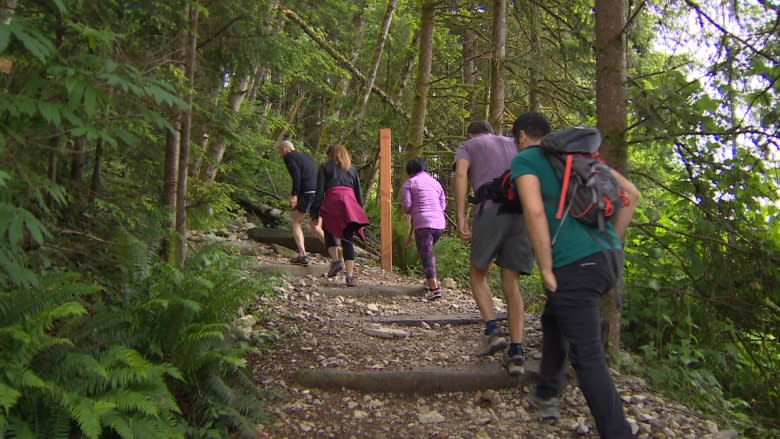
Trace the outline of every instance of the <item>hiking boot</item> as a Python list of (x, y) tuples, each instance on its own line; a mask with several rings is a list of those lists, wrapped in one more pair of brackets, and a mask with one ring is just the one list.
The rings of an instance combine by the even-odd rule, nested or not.
[(520, 352), (510, 356), (509, 351), (505, 351), (503, 359), (503, 364), (506, 369), (511, 376), (520, 376), (525, 372), (524, 367), (524, 354), (521, 350)]
[(560, 399), (556, 397), (552, 397), (545, 399), (540, 397), (533, 391), (526, 395), (530, 406), (537, 410), (538, 418), (541, 420), (557, 420), (561, 418), (560, 405)]
[(442, 295), (440, 288), (435, 288), (437, 289), (431, 290), (426, 294), (425, 299), (426, 300), (431, 301), (439, 299), (443, 296)]
[(292, 259), (291, 258), (290, 263), (297, 265), (308, 266), (310, 263), (310, 259), (306, 256), (298, 256)]
[(497, 329), (490, 334), (481, 336), (480, 345), (476, 354), (478, 356), (487, 356), (507, 348), (508, 344), (507, 340), (500, 331)]
[(346, 286), (349, 287), (353, 287), (357, 286), (357, 282), (354, 276), (346, 276)]
[(342, 261), (338, 260), (339, 261), (332, 262), (330, 263), (330, 267), (326, 277), (330, 278), (335, 277), (338, 273), (344, 269), (344, 265)]

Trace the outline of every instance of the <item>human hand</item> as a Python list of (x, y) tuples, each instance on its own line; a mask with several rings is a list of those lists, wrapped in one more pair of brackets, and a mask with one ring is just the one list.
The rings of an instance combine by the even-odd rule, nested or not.
[(548, 271), (541, 272), (543, 283), (545, 290), (551, 293), (555, 292), (557, 289), (557, 280), (552, 270)]
[(413, 233), (411, 230), (407, 238), (405, 246), (407, 249), (412, 247), (413, 237)]
[(467, 222), (463, 222), (459, 224), (458, 229), (461, 239), (465, 240), (466, 241), (470, 241), (472, 237), (472, 233), (470, 228)]

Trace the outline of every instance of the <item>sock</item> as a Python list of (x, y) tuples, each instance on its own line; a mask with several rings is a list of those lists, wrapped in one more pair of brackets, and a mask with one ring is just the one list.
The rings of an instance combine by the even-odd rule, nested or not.
[(486, 335), (490, 335), (490, 334), (498, 329), (498, 325), (496, 320), (485, 321), (485, 330), (484, 334)]
[(510, 343), (508, 350), (508, 354), (510, 357), (518, 355), (523, 355), (524, 353), (523, 347), (522, 343)]

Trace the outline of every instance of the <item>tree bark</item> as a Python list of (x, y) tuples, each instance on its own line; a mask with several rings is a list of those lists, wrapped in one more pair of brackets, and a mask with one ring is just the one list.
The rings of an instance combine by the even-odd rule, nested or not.
[[(536, 60), (540, 59), (541, 53), (541, 49), (539, 25), (540, 21), (539, 10), (537, 3), (533, 1), (529, 1), (527, 6), (529, 31), (531, 59)], [(537, 68), (534, 63), (529, 63), (528, 74), (528, 107), (530, 111), (540, 111), (541, 106), (540, 101), (540, 95), (539, 84), (537, 79), (538, 75)]]
[[(351, 85), (351, 77), (346, 75), (341, 78), (339, 86), (339, 94), (331, 99), (327, 113), (323, 120), (322, 128), (319, 135), (315, 151), (316, 156), (331, 143), (331, 136), (333, 121), (339, 120), (341, 112), (343, 97), (347, 96)], [(349, 61), (353, 66), (356, 62), (359, 54), (359, 49), (362, 46), (365, 33), (365, 20), (363, 12), (366, 8), (359, 8), (359, 12), (354, 15), (352, 19), (355, 37), (349, 57)]]
[(504, 75), (504, 66), (506, 54), (506, 0), (493, 0), (492, 37), (491, 76), (490, 105), (489, 103), (489, 120), (498, 134), (503, 132), (503, 121), (505, 90)]
[(74, 182), (78, 183), (82, 182), (85, 164), (86, 147), (87, 141), (86, 137), (80, 137), (74, 142), (73, 159), (71, 163), (71, 173), (70, 177)]
[(365, 84), (365, 90), (359, 105), (359, 110), (356, 116), (356, 130), (358, 130), (362, 122), (373, 85), (375, 81), (387, 37), (397, 3), (397, 0), (389, 0), (382, 27), (379, 34), (376, 51), (372, 60), (371, 70)]
[(474, 47), (475, 43), (475, 32), (469, 28), (464, 28), (462, 46), (463, 68), (463, 83), (466, 89), (469, 90), (469, 97), (465, 103), (464, 108), (469, 115), (473, 114), (476, 107), (476, 94), (474, 90), (475, 78), (475, 68), (476, 68)]
[[(186, 99), (188, 107), (183, 117), (179, 151), (176, 205), (176, 218), (175, 222), (177, 234), (176, 257), (176, 265), (183, 268), (186, 257), (186, 213), (188, 173), (188, 168), (193, 109), (193, 93), (189, 92)], [(199, 12), (197, 8), (190, 6), (189, 11), (189, 27), (187, 32), (185, 70), (188, 85), (191, 91), (194, 87), (194, 81), (197, 45), (197, 39)]]
[[(164, 177), (162, 199), (162, 205), (167, 208), (171, 212), (175, 212), (176, 202), (177, 178), (182, 122), (182, 116), (180, 112), (176, 118), (174, 125), (175, 129), (167, 132), (164, 171)], [(166, 227), (174, 228), (174, 221), (172, 220), (166, 224)]]
[[(351, 73), (363, 83), (367, 80), (364, 74), (359, 70), (342, 55), (329, 44), (313, 29), (294, 12), (288, 9), (284, 9), (284, 14), (299, 25), (302, 29), (344, 68)], [(374, 84), (371, 88), (372, 92), (377, 94), (384, 101), (392, 107), (394, 111), (407, 121), (410, 120), (409, 114), (405, 112), (397, 102), (393, 101), (386, 92)]]
[[(602, 155), (613, 168), (625, 175), (627, 167), (627, 145), (625, 136), (627, 127), (626, 85), (627, 81), (626, 65), (625, 34), (626, 21), (624, 0), (597, 0), (595, 16), (596, 88), (597, 126), (604, 138), (601, 149)], [(620, 344), (620, 318), (624, 284), (620, 278), (617, 284), (604, 298), (601, 304), (603, 341), (608, 358), (614, 362), (619, 354)]]
[(424, 135), (428, 93), (430, 85), (433, 51), (433, 42), (435, 19), (435, 0), (424, 0), (421, 13), (420, 42), (419, 58), (412, 115), (407, 142), (406, 159), (417, 156), (421, 154)]
[(102, 187), (102, 181), (101, 177), (102, 169), (103, 148), (104, 140), (101, 138), (97, 140), (96, 145), (92, 175), (90, 185), (90, 197), (89, 202), (92, 203)]
[[(202, 176), (204, 183), (208, 185), (214, 182), (227, 146), (227, 140), (225, 136), (221, 134), (212, 139), (208, 144), (205, 155), (205, 167)], [(247, 74), (242, 77), (240, 81), (232, 83), (229, 101), (230, 110), (234, 113), (238, 113), (249, 91), (251, 76)], [(234, 127), (228, 126), (229, 130)]]
[(17, 4), (17, 0), (5, 0), (4, 4), (0, 10), (0, 25), (7, 25), (11, 24), (13, 15), (14, 15)]

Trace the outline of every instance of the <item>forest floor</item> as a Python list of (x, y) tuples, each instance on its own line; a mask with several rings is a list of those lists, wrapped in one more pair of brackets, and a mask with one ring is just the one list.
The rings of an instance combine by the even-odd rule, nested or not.
[[(253, 329), (275, 330), (280, 336), (267, 352), (251, 361), (256, 384), (271, 395), (266, 406), (274, 420), (258, 429), (258, 438), (545, 438), (598, 437), (593, 420), (574, 379), (570, 379), (562, 398), (562, 417), (558, 422), (539, 421), (524, 396), (532, 387), (532, 380), (520, 379), (516, 385), (448, 392), (446, 371), (481, 369), (503, 377), (500, 353), (487, 357), (474, 356), (483, 325), (476, 319), (467, 319), (478, 311), (467, 287), (445, 289), (441, 300), (427, 301), (419, 294), (355, 294), (367, 287), (406, 288), (423, 285), (423, 280), (382, 271), (373, 260), (358, 258), (356, 272), (359, 288), (345, 288), (343, 273), (331, 279), (324, 276), (328, 261), (317, 255), (308, 269), (291, 266), (288, 274), (279, 274), (278, 296), (262, 299), (257, 311), (273, 317)], [(612, 373), (637, 438), (736, 438), (737, 432), (653, 391), (641, 377)], [(285, 267), (291, 254), (279, 246), (247, 241), (239, 237), (242, 253), (254, 256), (262, 266)], [(540, 357), (541, 328), (538, 314), (526, 314), (525, 345), (528, 362), (526, 379)], [(346, 374), (345, 386), (322, 385), (316, 378), (322, 370)], [(417, 383), (422, 392), (409, 392), (406, 374), (416, 370), (434, 371)], [(376, 323), (375, 319), (390, 318), (404, 320), (410, 317), (414, 324)], [(351, 386), (350, 372), (364, 377), (362, 384)], [(429, 392), (431, 381), (443, 386), (443, 392)], [(301, 380), (301, 371), (316, 376), (308, 381)], [(495, 300), (498, 312), (506, 311), (501, 300)], [(479, 387), (480, 379), (475, 379), (474, 386)]]

